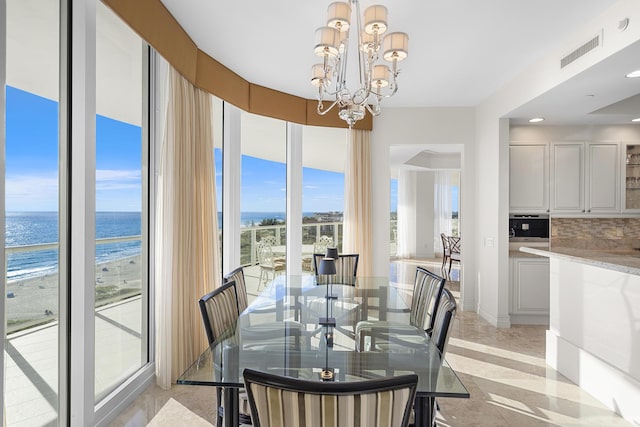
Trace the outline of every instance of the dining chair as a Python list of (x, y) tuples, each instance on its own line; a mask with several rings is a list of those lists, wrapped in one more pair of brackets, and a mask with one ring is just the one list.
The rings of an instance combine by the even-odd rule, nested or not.
[(435, 317), (432, 330), (430, 336), (431, 341), (437, 346), (443, 359), (445, 356), (457, 309), (457, 304), (453, 295), (448, 289), (444, 288), (435, 312)]
[[(441, 356), (441, 360), (444, 360), (446, 353), (457, 309), (457, 305), (454, 297), (448, 289), (444, 288), (436, 310), (436, 312), (433, 329), (430, 336), (430, 340), (435, 344), (439, 351)], [(433, 407), (431, 424), (435, 427), (436, 412), (435, 408), (440, 409), (434, 396), (432, 407)]]
[(449, 262), (450, 256), (451, 254), (449, 244), (449, 240), (445, 233), (441, 233), (440, 235), (442, 244), (443, 256), (441, 268), (443, 272), (448, 262)]
[(339, 284), (345, 284), (355, 286), (356, 282), (357, 271), (359, 258), (359, 254), (340, 254), (336, 260), (336, 275), (321, 275), (317, 274), (320, 261), (325, 257), (325, 253), (313, 253), (313, 260), (314, 270), (317, 284), (326, 284), (330, 283)]
[[(238, 300), (235, 281), (230, 280), (215, 290), (201, 297), (198, 302), (203, 320), (205, 331), (210, 345), (233, 328), (239, 317), (238, 306)], [(239, 416), (240, 423), (247, 424), (251, 424), (251, 417), (246, 393), (240, 393)], [(217, 426), (221, 427), (224, 415), (224, 408), (222, 405), (222, 387), (216, 387), (217, 409)]]
[(245, 369), (243, 375), (255, 427), (262, 427), (319, 427), (323, 426), (350, 427), (355, 425), (375, 427), (404, 427), (408, 425), (417, 387), (418, 375), (412, 374), (378, 379), (347, 382), (322, 382), (318, 380), (305, 380)]
[[(339, 254), (337, 259), (335, 260), (336, 274), (328, 275), (322, 275), (317, 273), (321, 261), (325, 256), (325, 254), (315, 253), (313, 257), (314, 270), (316, 277), (316, 284), (321, 285), (333, 284), (355, 286), (359, 258), (359, 254)], [(314, 314), (325, 313), (327, 310), (327, 303), (331, 304), (332, 317), (345, 319), (346, 318), (350, 319), (348, 323), (356, 323), (360, 315), (360, 304), (352, 298), (339, 298), (335, 300), (328, 300), (324, 298), (316, 298), (308, 302), (309, 314)], [(336, 328), (352, 338), (356, 337), (353, 330), (347, 330), (341, 327)]]
[(248, 306), (248, 298), (246, 284), (244, 274), (244, 270), (242, 266), (240, 266), (223, 277), (223, 283), (226, 283), (230, 281), (234, 281), (236, 286), (238, 310), (241, 314)]
[(389, 350), (388, 340), (404, 343), (408, 340), (424, 343), (426, 333), (428, 337), (434, 328), (440, 299), (443, 292), (446, 279), (435, 274), (423, 267), (417, 267), (414, 282), (414, 287), (408, 324), (393, 321), (379, 320), (366, 320), (358, 322), (355, 329), (356, 347), (359, 351), (366, 351), (366, 336), (371, 339), (367, 350)]
[[(245, 336), (250, 334), (257, 337), (261, 335), (267, 334), (279, 341), (283, 338), (287, 339), (291, 336), (295, 336), (303, 339), (307, 336), (304, 325), (298, 323), (300, 310), (298, 302), (294, 300), (279, 310), (275, 303), (253, 307), (249, 310), (248, 316), (254, 316), (257, 320), (253, 322), (247, 322), (244, 330)], [(233, 280), (236, 284), (237, 299), (239, 315), (247, 310), (248, 306), (248, 297), (244, 273), (244, 268), (240, 266), (223, 277), (223, 284)], [(286, 310), (294, 312), (294, 321), (287, 321), (286, 328), (282, 327), (282, 322), (274, 318), (279, 314), (284, 314)], [(282, 332), (284, 328), (287, 330), (287, 334), (279, 337), (276, 332)]]
[(448, 236), (449, 256), (449, 261), (448, 274), (450, 274), (451, 269), (453, 261), (460, 263), (461, 261), (461, 238), (458, 236)]

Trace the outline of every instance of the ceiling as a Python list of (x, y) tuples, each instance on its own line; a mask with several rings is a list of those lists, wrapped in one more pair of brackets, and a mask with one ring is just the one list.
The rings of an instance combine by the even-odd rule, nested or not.
[[(387, 108), (398, 107), (476, 106), (567, 39), (586, 22), (597, 17), (617, 0), (539, 0), (535, 1), (493, 0), (404, 0), (400, 2), (387, 2), (389, 30), (409, 33), (409, 58), (402, 62), (398, 94), (383, 103)], [(327, 7), (331, 0), (288, 0), (216, 2), (209, 0), (161, 0), (201, 49), (253, 83), (307, 98), (315, 98), (315, 89), (309, 83), (311, 65), (319, 61), (312, 51), (315, 28), (325, 25)], [(583, 121), (589, 123), (615, 120), (612, 114), (587, 115), (592, 111), (640, 92), (640, 84), (635, 84), (632, 94), (621, 82), (615, 91), (609, 81), (621, 64), (636, 61), (640, 47), (635, 46), (633, 51), (581, 75), (515, 111), (510, 116), (521, 122), (523, 118), (543, 114), (551, 124)], [(361, 10), (375, 3), (371, 0), (361, 0)], [(596, 84), (604, 85), (602, 93)]]

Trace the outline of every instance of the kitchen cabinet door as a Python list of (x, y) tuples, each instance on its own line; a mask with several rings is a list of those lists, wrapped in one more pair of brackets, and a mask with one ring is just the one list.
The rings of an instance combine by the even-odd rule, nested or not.
[(548, 144), (532, 144), (510, 145), (510, 182), (509, 195), (510, 213), (543, 213), (548, 212)]
[(549, 320), (549, 301), (550, 289), (549, 258), (515, 257), (510, 259), (511, 277), (511, 304), (510, 315), (512, 324), (548, 324)]
[(588, 143), (588, 162), (587, 166), (588, 170), (588, 180), (586, 184), (586, 209), (587, 213), (616, 213), (620, 212), (620, 154), (618, 143)]
[(551, 145), (551, 175), (550, 179), (551, 189), (551, 199), (550, 208), (551, 212), (581, 213), (585, 211), (584, 196), (584, 142), (553, 142)]

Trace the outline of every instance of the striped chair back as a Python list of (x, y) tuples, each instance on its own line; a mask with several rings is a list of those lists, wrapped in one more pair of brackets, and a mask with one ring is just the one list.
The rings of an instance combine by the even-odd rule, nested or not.
[(212, 292), (205, 295), (199, 301), (199, 305), (203, 319), (205, 329), (209, 343), (213, 343), (216, 339), (233, 326), (239, 316), (237, 301), (236, 290), (234, 281), (228, 281), (228, 282)]
[(433, 328), (435, 317), (435, 313), (439, 303), (446, 279), (437, 275), (422, 267), (417, 267), (412, 301), (410, 315), (410, 323), (411, 325), (430, 332)]
[(239, 314), (241, 313), (247, 308), (248, 304), (247, 292), (243, 269), (242, 265), (223, 277), (223, 283), (226, 283), (230, 281), (234, 281), (236, 285), (237, 301)]
[(431, 340), (439, 349), (442, 357), (444, 357), (446, 353), (447, 347), (457, 308), (457, 305), (453, 296), (449, 290), (444, 288), (436, 310), (434, 325), (431, 334)]
[(318, 426), (353, 427), (403, 427), (408, 425), (416, 391), (418, 377), (414, 374), (379, 379), (350, 382), (331, 382), (311, 381), (281, 376), (245, 369), (243, 375), (251, 409), (253, 425), (257, 427), (313, 427)]
[[(355, 286), (359, 258), (359, 254), (340, 254), (336, 262), (336, 274), (331, 276), (327, 275), (320, 275), (316, 273), (316, 280), (317, 284), (329, 284), (327, 283), (345, 284)], [(317, 272), (321, 261), (325, 256), (325, 254), (316, 253), (313, 256), (314, 271)]]

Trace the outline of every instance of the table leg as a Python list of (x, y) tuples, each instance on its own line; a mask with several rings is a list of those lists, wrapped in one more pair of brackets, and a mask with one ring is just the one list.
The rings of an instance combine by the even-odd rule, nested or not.
[(432, 427), (433, 414), (435, 410), (435, 398), (430, 396), (416, 396), (414, 404), (415, 426), (426, 427)]
[(225, 387), (224, 392), (224, 427), (235, 427), (239, 425), (239, 389), (234, 387)]

